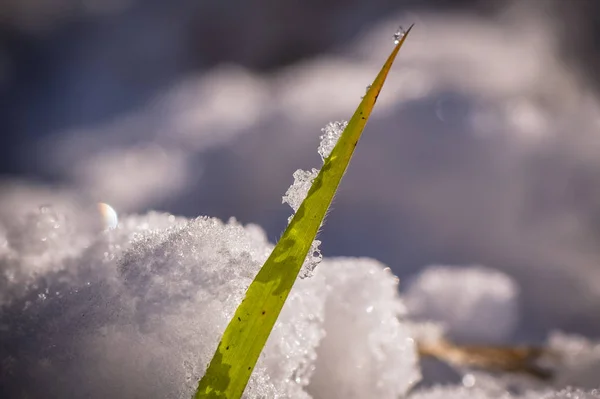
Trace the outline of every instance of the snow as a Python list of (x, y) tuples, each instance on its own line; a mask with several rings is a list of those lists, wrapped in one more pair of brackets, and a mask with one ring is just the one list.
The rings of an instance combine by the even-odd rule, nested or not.
[[(478, 344), (488, 347), (495, 342), (501, 347), (511, 341), (510, 333), (518, 320), (516, 316), (519, 303), (519, 290), (512, 278), (500, 272), (480, 266), (453, 267), (434, 265), (427, 268), (412, 280), (403, 298), (408, 310), (408, 324), (412, 336), (417, 342), (429, 345), (439, 343), (445, 346), (448, 339), (468, 345)], [(415, 399), (510, 398), (534, 399), (559, 398), (600, 398), (598, 377), (600, 373), (600, 344), (582, 336), (553, 331), (542, 346), (544, 351), (539, 358), (530, 360), (525, 363), (548, 371), (552, 377), (548, 380), (534, 378), (528, 374), (491, 372), (475, 369), (456, 363), (449, 366), (459, 378), (457, 383), (436, 384), (449, 377), (448, 370), (435, 368), (424, 374), (424, 383), (416, 389), (410, 397)]]
[(443, 325), (449, 337), (459, 341), (474, 343), (478, 342), (493, 343), (503, 342), (510, 338), (519, 320), (519, 311), (518, 307), (519, 289), (513, 280), (502, 272), (480, 266), (456, 267), (434, 265), (428, 267), (410, 282), (405, 293), (405, 300), (412, 315), (416, 318), (435, 320)]
[(600, 387), (600, 343), (591, 341), (582, 336), (567, 334), (560, 332), (555, 332), (550, 335), (548, 345), (554, 354), (560, 361), (555, 361), (555, 365), (556, 375), (555, 384), (561, 386), (575, 386), (587, 389), (595, 389)]
[(293, 175), (294, 181), (282, 198), (282, 203), (288, 203), (294, 212), (296, 212), (305, 198), (312, 184), (313, 180), (317, 177), (319, 170), (314, 168), (310, 170), (312, 171), (296, 170)]
[[(153, 211), (144, 215), (120, 215), (117, 226), (107, 229), (99, 207), (65, 206), (77, 202), (66, 199), (56, 205), (46, 205), (27, 211), (27, 201), (10, 216), (4, 214), (0, 228), (0, 342), (0, 393), (4, 398), (19, 395), (54, 397), (124, 398), (136, 396), (185, 398), (191, 395), (213, 353), (220, 336), (251, 281), (273, 247), (259, 226), (205, 217), (190, 219)], [(298, 280), (270, 337), (244, 395), (248, 398), (396, 398), (408, 395), (413, 399), (460, 398), (521, 398), (525, 399), (596, 398), (600, 368), (600, 344), (579, 336), (555, 332), (548, 341), (548, 365), (556, 376), (547, 384), (524, 376), (493, 374), (452, 365), (460, 376), (458, 384), (418, 386), (421, 374), (415, 343), (453, 337), (490, 340), (508, 336), (514, 326), (519, 295), (513, 279), (504, 274), (481, 266), (461, 267), (431, 266), (413, 280), (402, 299), (398, 291), (398, 280), (383, 263), (367, 258), (325, 258), (310, 279)], [(496, 325), (502, 333), (493, 333)]]
[[(208, 214), (225, 219), (233, 215), (245, 221), (259, 221), (271, 237), (278, 237), (282, 228), (275, 201), (290, 184), (290, 173), (303, 165), (314, 166), (315, 133), (328, 121), (348, 118), (393, 45), (390, 37), (399, 24), (417, 23), (386, 83), (344, 183), (331, 223), (318, 238), (336, 255), (370, 256), (386, 262), (403, 280), (435, 262), (464, 264), (481, 263), (510, 275), (523, 288), (520, 333), (540, 339), (556, 327), (596, 337), (600, 332), (600, 319), (594, 315), (600, 304), (598, 235), (594, 223), (600, 198), (598, 179), (598, 129), (600, 116), (598, 96), (567, 60), (556, 39), (562, 37), (549, 9), (541, 10), (518, 2), (507, 7), (498, 18), (459, 13), (423, 12), (393, 15), (379, 25), (369, 28), (334, 53), (326, 53), (271, 73), (258, 73), (236, 66), (222, 64), (203, 74), (188, 73), (145, 104), (87, 125), (72, 123), (69, 129), (54, 132), (47, 141), (36, 142), (37, 177), (51, 176), (55, 182), (128, 213), (159, 209), (186, 215)], [(65, 72), (64, 81), (72, 90), (64, 112), (79, 115), (72, 99), (86, 85), (79, 75)], [(90, 96), (109, 96), (91, 86)], [(35, 127), (47, 119), (29, 118)], [(2, 183), (0, 192), (11, 191)]]
[[(544, 18), (515, 6), (495, 21), (473, 15), (421, 14), (369, 124), (371, 132), (344, 183), (335, 223), (323, 233), (337, 238), (336, 252), (372, 254), (402, 275), (402, 298), (397, 297), (394, 278), (378, 261), (362, 258), (324, 259), (309, 279), (298, 280), (248, 387), (247, 397), (332, 398), (355, 397), (581, 399), (599, 398), (600, 344), (592, 338), (600, 329), (597, 312), (600, 301), (597, 242), (597, 193), (599, 102), (553, 41), (557, 37)], [(138, 110), (98, 124), (58, 133), (39, 145), (38, 161), (46, 174), (60, 179), (61, 187), (1, 184), (0, 198), (0, 397), (189, 397), (241, 295), (272, 247), (261, 227), (204, 217), (192, 220), (162, 213), (120, 216), (116, 228), (105, 232), (106, 220), (97, 214), (97, 201), (105, 201), (118, 211), (141, 212), (149, 208), (243, 213), (247, 221), (269, 213), (272, 200), (288, 182), (288, 174), (314, 145), (312, 133), (325, 121), (347, 116), (392, 45), (389, 36), (401, 18), (394, 16), (335, 55), (323, 55), (271, 75), (260, 75), (237, 67), (223, 66), (201, 76), (189, 76)], [(420, 374), (413, 341), (447, 338), (465, 343), (514, 344), (520, 336), (534, 337), (559, 356), (547, 359), (557, 378), (549, 383), (452, 366), (455, 381), (417, 383)], [(296, 211), (315, 172), (298, 172), (297, 184), (285, 200)], [(323, 159), (331, 152), (341, 125), (326, 126), (318, 152)], [(457, 266), (423, 266), (458, 259)], [(321, 259), (316, 240), (311, 265)], [(88, 198), (74, 200), (65, 186)], [(574, 335), (570, 330), (589, 333), (590, 337)], [(486, 266), (468, 266), (471, 259)]]
[(323, 161), (328, 157), (333, 149), (342, 133), (349, 123), (346, 121), (337, 121), (329, 123), (321, 130), (323, 134), (320, 137), (321, 141), (318, 148), (318, 152), (321, 157)]
[(595, 390), (593, 391), (586, 391), (574, 389), (567, 389), (556, 392), (546, 392), (533, 394), (529, 393), (524, 395), (512, 395), (507, 392), (497, 392), (491, 393), (484, 390), (462, 387), (453, 388), (441, 387), (437, 387), (411, 396), (412, 399), (516, 399), (518, 398), (525, 399), (595, 399), (600, 398), (600, 392)]
[[(398, 319), (406, 314), (403, 303), (394, 299), (397, 295), (397, 282), (383, 264), (371, 259), (361, 258), (334, 258), (325, 260), (318, 270), (325, 275), (329, 296), (325, 304), (325, 313), (324, 324), (326, 334), (317, 350), (317, 358), (315, 372), (308, 389), (316, 398), (347, 399), (357, 398), (397, 398), (406, 392), (407, 388), (412, 386), (420, 379), (414, 345), (409, 328)], [(336, 360), (344, 358), (344, 363)]]
[[(314, 168), (311, 171), (297, 170), (293, 173), (294, 180), (293, 184), (288, 189), (282, 199), (282, 203), (288, 203), (295, 213), (298, 209), (303, 201), (306, 197), (314, 179), (315, 179), (320, 171)], [(314, 270), (321, 262), (323, 258), (319, 247), (321, 240), (314, 240), (311, 245), (309, 252), (305, 260), (299, 273), (299, 277), (302, 278), (312, 277)], [(288, 218), (288, 223), (290, 223), (293, 217), (293, 215)]]
[[(313, 182), (320, 170), (313, 168), (309, 171), (297, 170), (293, 173), (294, 182), (288, 189), (282, 199), (282, 203), (287, 203), (296, 212), (306, 197)], [(322, 130), (323, 134), (320, 138), (320, 143), (318, 148), (318, 152), (324, 162), (331, 152), (336, 144), (343, 131), (347, 125), (346, 121), (330, 122)], [(319, 264), (323, 257), (319, 247), (322, 241), (318, 240), (314, 240), (300, 272), (298, 277), (303, 278), (311, 277), (315, 269)], [(288, 223), (292, 221), (293, 215), (288, 218)]]
[[(100, 222), (97, 229), (84, 228), (85, 214), (44, 207), (2, 225), (3, 236), (0, 255), (2, 268), (0, 328), (2, 376), (0, 390), (3, 397), (22, 395), (53, 397), (125, 398), (134, 396), (187, 398), (191, 395), (214, 351), (220, 336), (248, 286), (272, 248), (261, 228), (255, 225), (243, 226), (233, 219), (225, 223), (215, 218), (203, 217), (188, 219), (160, 213), (121, 217), (116, 228), (105, 230)], [(418, 378), (415, 348), (406, 328), (397, 320), (404, 310), (396, 289), (396, 279), (378, 262), (366, 259), (337, 259), (326, 261), (311, 279), (297, 281), (252, 376), (245, 398), (326, 398), (347, 397), (344, 392), (355, 392), (361, 397), (377, 391), (379, 397), (390, 399), (404, 393)]]

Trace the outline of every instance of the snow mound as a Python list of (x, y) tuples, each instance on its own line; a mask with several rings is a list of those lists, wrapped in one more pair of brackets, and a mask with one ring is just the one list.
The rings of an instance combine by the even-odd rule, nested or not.
[[(241, 226), (234, 218), (226, 222), (204, 216), (192, 220), (161, 213), (122, 217), (116, 227), (104, 231), (95, 214), (64, 206), (44, 206), (28, 214), (16, 208), (13, 216), (4, 214), (0, 223), (0, 397), (42, 396), (47, 397), (125, 398), (141, 396), (152, 398), (189, 398), (212, 356), (220, 336), (257, 271), (273, 248), (257, 225)], [(534, 381), (526, 376), (496, 374), (453, 366), (460, 379), (457, 385), (416, 386), (421, 377), (414, 341), (444, 339), (449, 332), (463, 339), (489, 339), (506, 337), (516, 321), (518, 291), (507, 276), (482, 267), (431, 267), (412, 282), (407, 292), (406, 308), (397, 293), (398, 281), (382, 263), (366, 258), (326, 258), (311, 278), (297, 281), (253, 373), (244, 398), (336, 399), (341, 398), (390, 398), (407, 397), (415, 399), (462, 398), (584, 399), (599, 398), (597, 377), (600, 372), (600, 345), (578, 336), (554, 333), (547, 344), (549, 365), (555, 376), (551, 381)], [(503, 327), (501, 335), (494, 335), (488, 313), (495, 315), (493, 325)], [(433, 322), (423, 323), (412, 318), (411, 312)]]
[(511, 278), (499, 271), (479, 266), (462, 267), (430, 266), (418, 275), (409, 285), (405, 295), (405, 301), (412, 317), (439, 322), (444, 326), (448, 337), (458, 341), (492, 343), (505, 341), (514, 331), (519, 320), (518, 305), (519, 290)]
[[(212, 356), (220, 337), (249, 284), (272, 249), (261, 228), (254, 225), (242, 226), (233, 219), (225, 223), (215, 218), (201, 217), (192, 220), (159, 213), (122, 217), (117, 227), (110, 230), (88, 228), (81, 213), (46, 207), (0, 224), (0, 397), (189, 398)], [(404, 309), (395, 288), (395, 278), (377, 262), (365, 259), (327, 260), (312, 278), (297, 282), (269, 339), (245, 393), (245, 398), (341, 398), (354, 391), (360, 397), (394, 398), (405, 393), (418, 376), (415, 348), (407, 330), (397, 319)]]
[(406, 325), (400, 322), (398, 317), (405, 314), (404, 305), (395, 299), (397, 295), (397, 281), (384, 265), (371, 259), (363, 258), (335, 258), (324, 261), (319, 270), (319, 276), (324, 276), (328, 292), (325, 307), (324, 327), (326, 334), (318, 349), (315, 374), (309, 386), (309, 392), (313, 393), (315, 398), (339, 399), (366, 398), (397, 398), (420, 379), (420, 374), (415, 366), (417, 360), (414, 348), (414, 342)]

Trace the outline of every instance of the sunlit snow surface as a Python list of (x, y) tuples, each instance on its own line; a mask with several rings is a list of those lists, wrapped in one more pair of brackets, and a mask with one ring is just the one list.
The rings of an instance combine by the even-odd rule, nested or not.
[[(241, 226), (234, 220), (224, 223), (216, 219), (203, 217), (191, 220), (156, 213), (122, 218), (116, 228), (108, 231), (87, 229), (81, 223), (84, 213), (60, 212), (48, 206), (0, 226), (0, 305), (0, 331), (1, 397), (9, 397), (188, 398), (214, 352), (218, 339), (254, 276), (272, 248), (259, 226)], [(419, 378), (414, 343), (398, 319), (404, 309), (398, 297), (395, 278), (376, 261), (365, 259), (325, 260), (312, 278), (297, 282), (275, 327), (246, 392), (252, 398), (310, 398), (339, 398), (376, 396), (393, 398), (404, 393)]]
[[(48, 205), (28, 212), (16, 212), (0, 224), (0, 335), (0, 397), (188, 398), (212, 355), (219, 338), (251, 280), (272, 248), (260, 227), (205, 217), (190, 220), (161, 213), (122, 217), (116, 228), (106, 231), (101, 224), (94, 225), (88, 213), (73, 208)], [(311, 278), (297, 281), (263, 353), (245, 394), (249, 398), (396, 398), (408, 394), (416, 398), (478, 398), (507, 397), (514, 380), (478, 373), (463, 377), (464, 386), (412, 389), (421, 378), (414, 341), (419, 338), (397, 290), (398, 281), (382, 263), (366, 258), (325, 258)], [(598, 394), (559, 390), (571, 385), (589, 390), (597, 387), (600, 368), (600, 346), (581, 338), (556, 333), (548, 343), (562, 358), (555, 383), (543, 385), (529, 381), (522, 382), (524, 398), (596, 398)], [(456, 288), (455, 277), (465, 286), (455, 296), (467, 314), (462, 323), (477, 330), (477, 317), (491, 294), (480, 288), (503, 280), (508, 293), (514, 293), (509, 278), (483, 268), (448, 269), (439, 267), (426, 270), (414, 285), (437, 276)], [(497, 295), (489, 308), (500, 324), (510, 322), (516, 295)], [(446, 295), (442, 288), (419, 291), (419, 297)], [(452, 300), (448, 299), (446, 309), (452, 309)]]

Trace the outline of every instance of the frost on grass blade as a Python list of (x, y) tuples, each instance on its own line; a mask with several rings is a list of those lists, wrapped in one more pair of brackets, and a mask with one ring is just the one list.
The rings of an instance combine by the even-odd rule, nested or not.
[[(323, 134), (320, 137), (321, 141), (318, 148), (318, 152), (323, 160), (324, 161), (330, 154), (341, 135), (344, 130), (349, 123), (346, 121), (338, 121), (336, 122), (332, 122), (326, 125), (326, 127), (321, 130)], [(367, 92), (370, 88), (370, 84), (367, 88)]]
[[(282, 199), (282, 203), (288, 203), (294, 212), (296, 212), (305, 198), (315, 178), (317, 177), (319, 170), (313, 168), (311, 171), (297, 170), (293, 173), (294, 182), (288, 189)], [(291, 222), (293, 214), (288, 221)]]
[(308, 254), (325, 215), (349, 162), (395, 58), (407, 35), (406, 33), (396, 45), (360, 104), (313, 182), (308, 192), (273, 251), (249, 287), (245, 296), (228, 325), (204, 376), (200, 381), (196, 393), (195, 398), (241, 398), (255, 365)]
[[(295, 213), (306, 197), (308, 192), (320, 170), (314, 168), (310, 171), (298, 170), (293, 174), (294, 182), (288, 189), (282, 199), (282, 203), (288, 203)], [(324, 162), (331, 152), (348, 123), (345, 121), (328, 123), (325, 128), (321, 129), (323, 134), (320, 137), (321, 141), (318, 148), (318, 152)], [(314, 240), (299, 274), (299, 278), (304, 278), (311, 277), (315, 269), (323, 259), (319, 246), (322, 243), (318, 240)], [(287, 222), (290, 223), (294, 215), (292, 215)]]
[[(296, 212), (305, 198), (308, 192), (319, 172), (320, 171), (314, 168), (310, 171), (306, 171), (299, 169), (293, 173), (294, 182), (288, 189), (282, 199), (282, 203), (287, 203)], [(304, 278), (311, 277), (314, 270), (322, 260), (322, 255), (319, 246), (322, 243), (318, 240), (313, 240), (311, 247), (299, 274), (300, 278)], [(290, 224), (295, 214), (295, 213), (289, 217), (288, 222)]]

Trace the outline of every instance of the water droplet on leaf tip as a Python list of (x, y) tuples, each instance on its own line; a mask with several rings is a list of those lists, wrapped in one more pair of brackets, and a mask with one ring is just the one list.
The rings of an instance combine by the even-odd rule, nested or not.
[(398, 44), (402, 38), (406, 33), (406, 32), (402, 26), (399, 26), (397, 30), (394, 34), (394, 44)]

